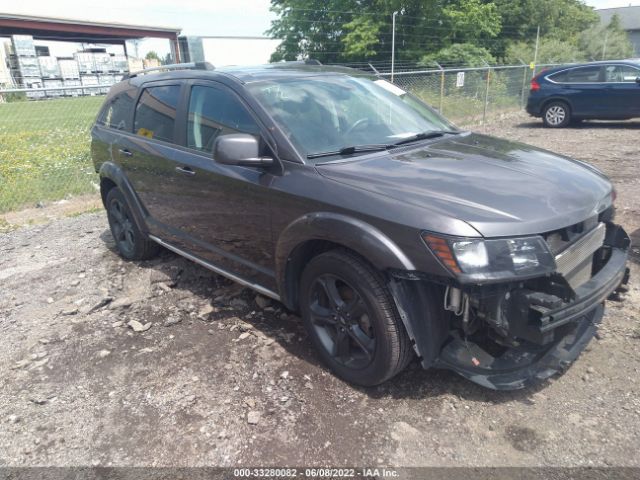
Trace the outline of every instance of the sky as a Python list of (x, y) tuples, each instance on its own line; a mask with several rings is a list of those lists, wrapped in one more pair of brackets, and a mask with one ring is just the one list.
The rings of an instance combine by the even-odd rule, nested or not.
[[(0, 10), (4, 13), (15, 13), (38, 16), (52, 16), (148, 25), (173, 26), (182, 28), (185, 35), (208, 36), (263, 36), (274, 16), (269, 10), (270, 0), (119, 0), (98, 1), (84, 0), (31, 0), (24, 2), (0, 0)], [(640, 5), (640, 0), (586, 0), (587, 4), (596, 8), (603, 8), (633, 5)], [(148, 50), (154, 50), (163, 55), (168, 52), (168, 41), (150, 40), (140, 44), (140, 54), (144, 55)], [(68, 54), (62, 51), (53, 55)], [(63, 45), (57, 49), (64, 50)]]
[(629, 6), (636, 6), (640, 5), (640, 1), (636, 0), (588, 0), (584, 3), (597, 9), (610, 8), (622, 7)]

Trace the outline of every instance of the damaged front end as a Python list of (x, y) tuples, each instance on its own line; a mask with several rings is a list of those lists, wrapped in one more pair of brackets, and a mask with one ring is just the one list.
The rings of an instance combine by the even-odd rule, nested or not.
[[(542, 275), (521, 279), (456, 282), (442, 287), (440, 301), (444, 301), (445, 321), (440, 323), (439, 338), (446, 323), (448, 331), (436, 358), (423, 360), (423, 365), (450, 369), (479, 384), (492, 389), (503, 390), (519, 389), (546, 379), (566, 369), (578, 356), (595, 334), (604, 312), (604, 300), (624, 289), (630, 275), (626, 263), (630, 241), (623, 229), (602, 216), (541, 236), (553, 258), (553, 268)], [(421, 345), (420, 341), (427, 337), (417, 334), (414, 339), (418, 350), (431, 350), (435, 345)], [(432, 250), (437, 251), (432, 239), (425, 239)], [(457, 258), (455, 254), (442, 254), (441, 259)]]

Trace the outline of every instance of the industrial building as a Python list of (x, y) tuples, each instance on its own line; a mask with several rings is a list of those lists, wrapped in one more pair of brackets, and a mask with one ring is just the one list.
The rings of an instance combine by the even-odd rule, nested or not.
[[(48, 18), (0, 13), (0, 89), (6, 88), (31, 89), (25, 94), (30, 98), (89, 95), (103, 94), (126, 73), (157, 65), (137, 57), (137, 49), (131, 48), (131, 44), (142, 39), (164, 39), (168, 41), (171, 61), (177, 63), (181, 61), (188, 62), (207, 61), (215, 65), (243, 65), (268, 63), (280, 40), (256, 36), (180, 36), (181, 28), (145, 26), (56, 18)], [(67, 46), (65, 55), (52, 53), (48, 45), (62, 43)]]
[(622, 27), (628, 34), (630, 40), (634, 47), (634, 57), (640, 57), (640, 6), (629, 6), (625, 7), (600, 9), (595, 11), (600, 17), (601, 23), (605, 25), (609, 24), (615, 14), (619, 17)]
[[(104, 93), (127, 72), (144, 68), (143, 61), (130, 55), (127, 49), (127, 41), (148, 38), (166, 39), (169, 43), (172, 58), (180, 62), (180, 50), (178, 44), (179, 28), (159, 27), (119, 24), (57, 18), (46, 18), (0, 13), (0, 88), (6, 87), (37, 89), (26, 94), (31, 97), (94, 94)], [(78, 46), (77, 51), (65, 57), (51, 55), (46, 43), (51, 41), (64, 42)], [(112, 46), (117, 46), (120, 53), (109, 52)]]
[(282, 40), (261, 36), (179, 36), (179, 43), (181, 58), (186, 62), (196, 62), (205, 61), (217, 66), (258, 65), (269, 63), (272, 54)]

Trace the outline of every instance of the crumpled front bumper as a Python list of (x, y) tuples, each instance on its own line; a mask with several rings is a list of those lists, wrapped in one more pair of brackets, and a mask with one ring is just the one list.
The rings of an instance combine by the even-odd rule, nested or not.
[(612, 251), (607, 263), (588, 281), (575, 290), (576, 297), (573, 302), (546, 314), (539, 327), (542, 333), (557, 329), (563, 333), (552, 344), (538, 345), (523, 342), (520, 346), (511, 348), (498, 357), (493, 356), (474, 343), (468, 342), (461, 338), (453, 338), (442, 350), (434, 366), (453, 370), (472, 381), (488, 388), (499, 390), (511, 390), (523, 388), (542, 381), (565, 370), (580, 354), (595, 334), (604, 313), (604, 300), (629, 281), (629, 270), (626, 266), (628, 251), (630, 244), (629, 238), (622, 228), (618, 226), (609, 239)]

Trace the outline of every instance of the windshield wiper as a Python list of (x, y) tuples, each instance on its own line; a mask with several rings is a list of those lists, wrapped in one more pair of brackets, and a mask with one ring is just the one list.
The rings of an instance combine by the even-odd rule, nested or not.
[(367, 145), (357, 145), (344, 147), (339, 150), (323, 152), (308, 154), (306, 158), (311, 159), (339, 155), (351, 155), (357, 153), (370, 152), (381, 151), (386, 150), (394, 146), (393, 144), (371, 144)]
[(461, 133), (460, 131), (448, 130), (432, 130), (418, 133), (409, 137), (402, 139), (394, 143), (393, 146), (397, 146), (417, 141), (422, 140), (444, 136), (446, 134), (452, 134), (456, 135)]
[(311, 159), (341, 155), (343, 156), (357, 153), (381, 151), (390, 149), (397, 146), (421, 140), (439, 137), (448, 134), (457, 134), (461, 133), (460, 131), (448, 130), (432, 130), (419, 133), (390, 144), (374, 144), (347, 146), (335, 151), (330, 151), (308, 154), (306, 158)]

